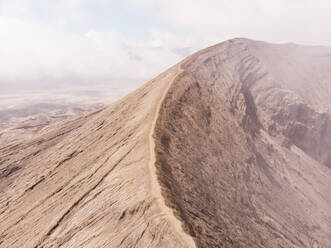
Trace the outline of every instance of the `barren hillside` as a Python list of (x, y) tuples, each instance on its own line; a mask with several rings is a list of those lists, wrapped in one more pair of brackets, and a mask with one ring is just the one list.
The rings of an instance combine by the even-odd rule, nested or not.
[(243, 39), (234, 39), (203, 50), (189, 57), (126, 97), (102, 110), (47, 128), (37, 138), (0, 147), (0, 247), (228, 247), (295, 247), (306, 248), (331, 247), (331, 48), (310, 47), (291, 44), (277, 45)]
[(275, 45), (241, 39), (235, 39), (199, 52), (181, 65), (184, 71), (176, 80), (169, 91), (161, 109), (155, 136), (157, 144), (157, 166), (168, 204), (172, 206), (199, 247), (331, 247), (331, 124), (330, 120), (331, 94), (331, 49), (291, 45)]

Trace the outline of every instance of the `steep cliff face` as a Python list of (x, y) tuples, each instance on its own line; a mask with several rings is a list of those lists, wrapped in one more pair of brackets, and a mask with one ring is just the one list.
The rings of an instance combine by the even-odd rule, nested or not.
[(297, 46), (292, 44), (276, 45), (242, 39), (234, 39), (196, 53), (121, 100), (101, 110), (67, 122), (55, 124), (33, 139), (0, 147), (0, 247), (262, 247), (322, 248), (331, 246), (331, 121), (331, 48)]
[(331, 245), (331, 172), (330, 168), (331, 144), (330, 106), (331, 102), (331, 49), (315, 47), (304, 47), (292, 45), (274, 45), (242, 39), (236, 39), (204, 50), (193, 56), (181, 65), (184, 70), (171, 87), (161, 109), (156, 131), (157, 166), (164, 196), (185, 224), (185, 228), (195, 240), (198, 247), (327, 247)]
[(310, 47), (290, 45), (274, 46), (264, 43), (256, 43), (250, 42), (251, 51), (267, 69), (270, 75), (267, 80), (260, 81), (253, 89), (253, 94), (260, 111), (265, 118), (260, 118), (264, 126), (270, 135), (275, 136), (279, 135), (285, 138), (284, 142), (289, 146), (293, 144), (301, 149), (316, 160), (330, 167), (331, 141), (331, 76), (330, 67), (331, 59), (331, 49), (320, 47)]

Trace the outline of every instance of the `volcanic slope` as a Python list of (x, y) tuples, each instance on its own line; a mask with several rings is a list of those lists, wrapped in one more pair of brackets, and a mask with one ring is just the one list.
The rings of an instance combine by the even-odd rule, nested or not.
[(151, 136), (163, 97), (174, 78), (180, 72), (179, 66), (175, 66), (131, 94), (107, 108), (79, 118), (49, 127), (36, 139), (0, 148), (0, 247), (134, 247), (194, 247), (193, 239), (182, 230), (180, 222), (164, 204), (155, 172), (154, 140)]
[(295, 247), (306, 248), (331, 247), (331, 49), (290, 44), (277, 45), (244, 39), (233, 39), (203, 50), (189, 57), (126, 97), (104, 109), (70, 121), (56, 124), (45, 129), (39, 137), (0, 148), (0, 247), (229, 247)]
[(331, 247), (331, 52), (331, 48), (300, 46), (292, 44), (277, 45), (243, 39), (234, 39), (201, 51), (182, 63), (183, 72), (177, 78), (168, 92), (160, 112), (155, 131), (157, 167), (167, 204), (176, 210), (176, 214), (185, 224), (185, 229), (195, 240), (198, 247), (293, 247), (302, 248)]

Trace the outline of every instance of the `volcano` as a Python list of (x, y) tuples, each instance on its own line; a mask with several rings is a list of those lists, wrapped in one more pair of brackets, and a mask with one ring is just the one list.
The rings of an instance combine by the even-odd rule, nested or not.
[(35, 138), (0, 146), (0, 247), (94, 247), (243, 247), (324, 248), (331, 247), (331, 47), (276, 44), (237, 38), (216, 45), (195, 53), (122, 99), (101, 110), (43, 128)]

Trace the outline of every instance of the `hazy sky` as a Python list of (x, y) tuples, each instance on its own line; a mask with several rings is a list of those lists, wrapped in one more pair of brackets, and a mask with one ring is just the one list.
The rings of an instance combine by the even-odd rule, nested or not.
[(176, 0), (24, 0), (0, 0), (0, 93), (9, 89), (28, 88), (39, 88), (87, 85), (108, 84), (113, 87), (134, 86), (141, 84), (156, 75), (194, 51), (230, 38), (243, 37), (274, 42), (293, 42), (305, 44), (314, 44), (331, 46), (331, 0)]

